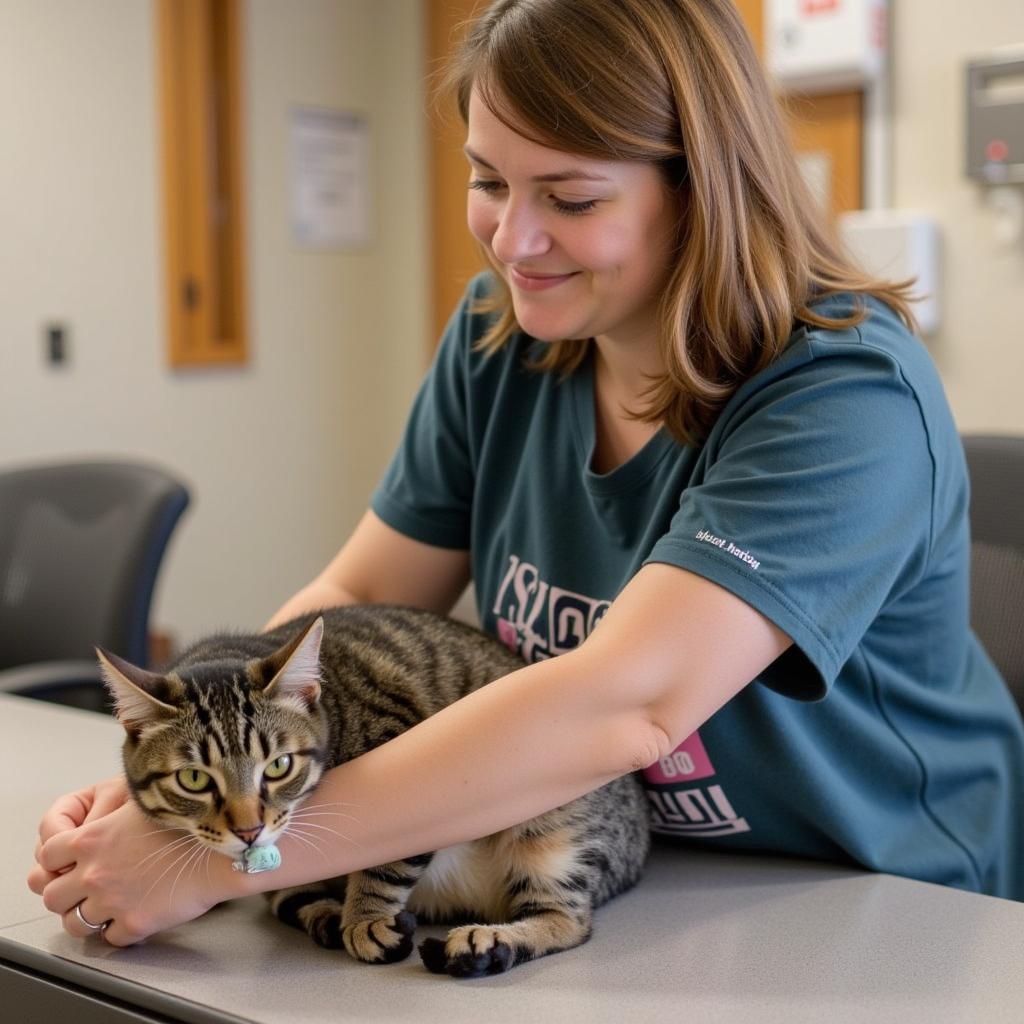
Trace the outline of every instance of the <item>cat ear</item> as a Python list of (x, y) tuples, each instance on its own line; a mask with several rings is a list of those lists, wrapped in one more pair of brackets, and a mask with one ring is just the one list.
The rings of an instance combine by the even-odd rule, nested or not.
[(176, 708), (164, 700), (172, 694), (166, 677), (143, 670), (116, 656), (97, 647), (96, 652), (106, 686), (116, 704), (116, 716), (129, 733), (135, 737), (147, 725), (162, 721), (178, 713)]
[(264, 678), (271, 677), (263, 692), (266, 697), (284, 702), (299, 701), (303, 711), (308, 711), (319, 699), (321, 690), (319, 657), (324, 628), (323, 618), (319, 617), (299, 635), (264, 661), (262, 666)]

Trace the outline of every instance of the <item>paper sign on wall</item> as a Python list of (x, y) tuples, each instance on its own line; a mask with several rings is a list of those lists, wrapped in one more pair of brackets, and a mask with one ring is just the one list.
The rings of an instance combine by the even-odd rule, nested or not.
[(830, 211), (832, 206), (833, 174), (831, 154), (825, 151), (814, 151), (796, 153), (799, 168), (804, 179), (810, 190), (825, 211)]
[(304, 249), (341, 249), (367, 244), (370, 239), (369, 132), (365, 118), (353, 113), (312, 108), (292, 108), (290, 115), (291, 188), (291, 219), (293, 240)]

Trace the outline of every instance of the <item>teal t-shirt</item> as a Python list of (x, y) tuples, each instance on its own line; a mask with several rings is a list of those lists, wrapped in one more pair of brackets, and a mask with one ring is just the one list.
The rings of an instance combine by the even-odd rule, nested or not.
[[(968, 486), (962, 447), (936, 372), (926, 351), (885, 305), (868, 298), (869, 319), (848, 330), (797, 327), (781, 357), (734, 393), (701, 448), (679, 445), (661, 430), (629, 461), (603, 475), (589, 469), (594, 439), (593, 375), (589, 359), (565, 380), (523, 366), (535, 341), (520, 334), (492, 358), (472, 350), (488, 321), (470, 307), (489, 285), (481, 274), (451, 321), (411, 413), (405, 437), (371, 503), (377, 516), (407, 536), (437, 546), (470, 550), (480, 622), (529, 661), (555, 656), (581, 644), (631, 577), (647, 562), (669, 563), (705, 577), (736, 594), (793, 637), (794, 646), (661, 762), (644, 772), (655, 831), (726, 849), (772, 851), (857, 863), (876, 870), (1024, 900), (1024, 728), (1011, 696), (968, 626)], [(815, 308), (835, 317), (851, 310), (853, 299), (838, 295)]]

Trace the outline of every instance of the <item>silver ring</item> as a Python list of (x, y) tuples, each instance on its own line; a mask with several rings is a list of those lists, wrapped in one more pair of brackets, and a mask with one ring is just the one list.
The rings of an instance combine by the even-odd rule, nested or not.
[(110, 922), (110, 920), (98, 925), (90, 922), (85, 918), (81, 910), (81, 904), (84, 900), (74, 906), (74, 910), (78, 919), (85, 927), (94, 932), (102, 932), (106, 929)]

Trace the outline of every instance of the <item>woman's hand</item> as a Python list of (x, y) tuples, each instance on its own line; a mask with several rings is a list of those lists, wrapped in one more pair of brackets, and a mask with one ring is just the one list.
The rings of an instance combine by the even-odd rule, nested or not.
[(39, 827), (40, 842), (44, 842), (60, 831), (78, 827), (86, 822), (102, 817), (121, 806), (129, 797), (127, 783), (122, 775), (117, 775), (71, 794), (58, 798), (44, 816)]
[(181, 829), (164, 829), (149, 819), (129, 799), (112, 811), (90, 819), (91, 812), (117, 798), (115, 793), (94, 787), (93, 798), (80, 826), (74, 827), (86, 802), (74, 807), (70, 797), (57, 802), (43, 821), (49, 828), (65, 825), (43, 842), (37, 856), (40, 865), (29, 875), (29, 886), (42, 896), (47, 909), (62, 916), (64, 928), (69, 934), (83, 938), (93, 933), (74, 912), (77, 906), (86, 921), (98, 925), (109, 922), (100, 935), (115, 946), (129, 945), (198, 916), (229, 895), (230, 862)]
[(118, 775), (57, 799), (45, 814), (39, 825), (35, 855), (37, 863), (28, 876), (28, 885), (31, 890), (40, 895), (45, 884), (58, 876), (61, 870), (72, 865), (63, 865), (56, 871), (47, 871), (38, 863), (40, 852), (44, 843), (59, 832), (79, 827), (85, 823), (104, 816), (124, 804), (130, 796), (124, 776)]

